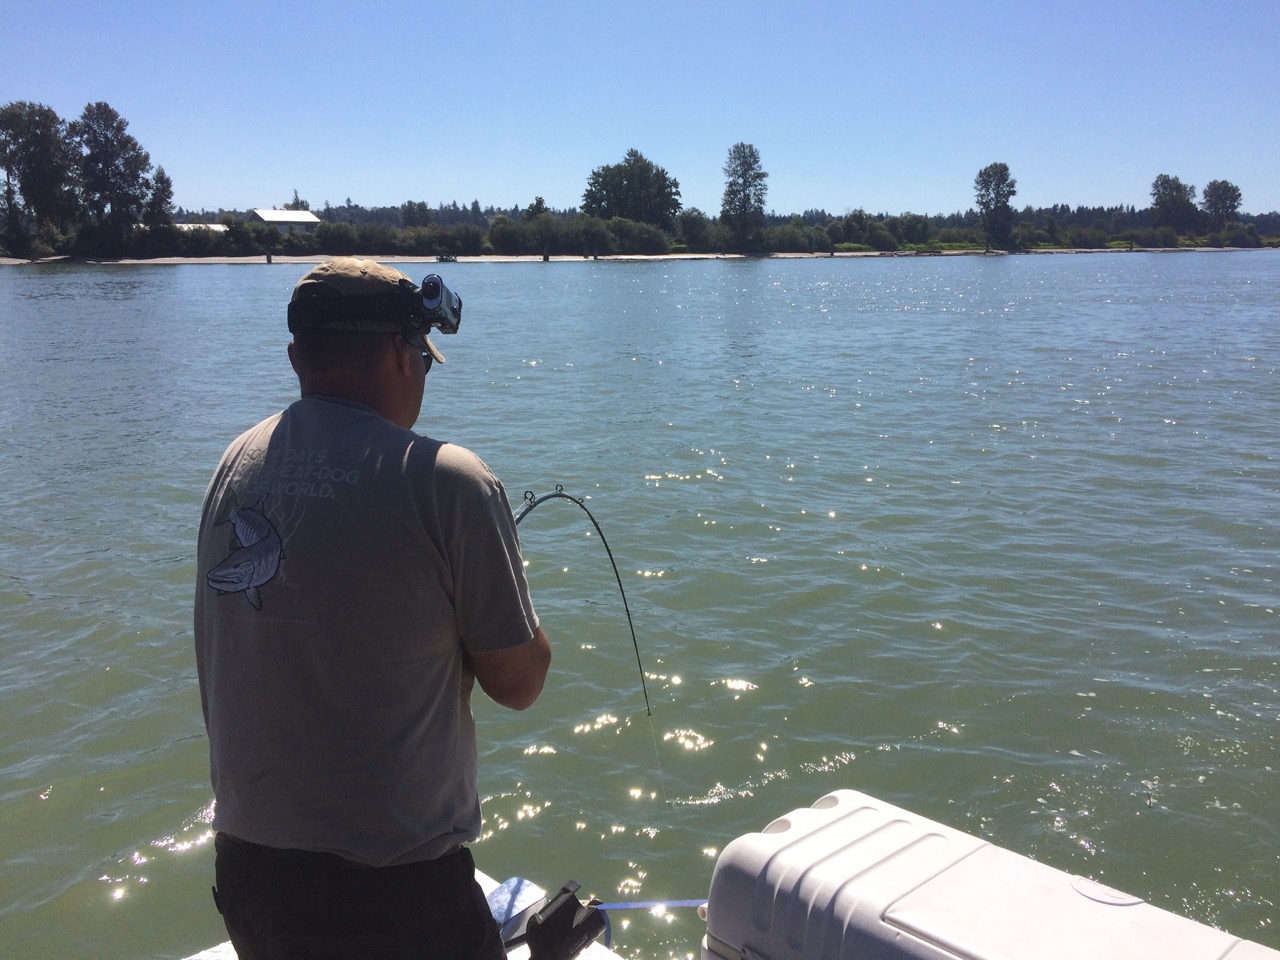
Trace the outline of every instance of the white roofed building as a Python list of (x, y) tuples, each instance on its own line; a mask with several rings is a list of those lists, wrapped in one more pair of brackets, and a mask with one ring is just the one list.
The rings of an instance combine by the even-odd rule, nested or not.
[(315, 214), (308, 210), (253, 209), (252, 213), (263, 222), (274, 225), (284, 233), (292, 233), (296, 231), (311, 231), (321, 222)]

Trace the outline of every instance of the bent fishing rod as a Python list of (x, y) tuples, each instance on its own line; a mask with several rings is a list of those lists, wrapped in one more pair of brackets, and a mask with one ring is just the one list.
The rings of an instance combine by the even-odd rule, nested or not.
[(554, 491), (537, 497), (532, 491), (525, 491), (521, 508), (515, 515), (516, 526), (536, 507), (549, 500), (556, 499), (568, 500), (582, 509), (590, 520), (607, 552), (619, 589), (630, 631), (639, 671), (647, 716), (652, 717), (645, 679), (645, 674), (640, 655), (633, 622), (622, 581), (612, 551), (598, 522), (584, 502), (584, 498), (574, 497), (564, 492), (562, 486), (558, 484)]

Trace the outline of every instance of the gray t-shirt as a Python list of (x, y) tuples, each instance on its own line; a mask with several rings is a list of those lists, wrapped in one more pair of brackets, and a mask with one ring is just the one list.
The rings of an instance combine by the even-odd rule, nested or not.
[(473, 453), (399, 428), (363, 405), (314, 396), (302, 399), (244, 434), (229, 446), (208, 487), (200, 526), (194, 628), (202, 704), (210, 742), (216, 829), (265, 846), (330, 852), (372, 866), (431, 859), (478, 834), (481, 822), (476, 783), (476, 743), (470, 700), (474, 677), (464, 653), (509, 648), (531, 640), (539, 624), (526, 585), (511, 506), (499, 481)]

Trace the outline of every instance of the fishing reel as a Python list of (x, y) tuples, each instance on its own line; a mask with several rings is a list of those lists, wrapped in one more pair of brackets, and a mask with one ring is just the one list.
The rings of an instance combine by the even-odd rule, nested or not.
[(530, 951), (530, 960), (573, 960), (607, 929), (607, 917), (597, 908), (598, 900), (582, 903), (576, 895), (581, 886), (569, 879), (549, 901), (530, 881), (513, 877), (488, 896), (489, 906), (499, 924), (504, 947), (509, 949), (526, 943)]

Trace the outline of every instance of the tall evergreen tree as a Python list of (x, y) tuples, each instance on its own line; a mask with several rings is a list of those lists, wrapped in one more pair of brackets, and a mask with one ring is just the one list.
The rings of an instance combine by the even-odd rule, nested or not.
[(415, 227), (426, 227), (432, 223), (433, 218), (431, 209), (425, 201), (406, 201), (401, 206), (401, 225), (406, 228)]

